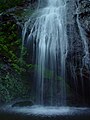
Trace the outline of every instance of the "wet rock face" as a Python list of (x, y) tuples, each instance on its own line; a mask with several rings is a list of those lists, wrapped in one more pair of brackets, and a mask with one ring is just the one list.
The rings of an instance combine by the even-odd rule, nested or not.
[(79, 19), (82, 26), (84, 28), (88, 35), (88, 36), (90, 40), (90, 34), (89, 36), (90, 32), (90, 1), (88, 0), (80, 0), (79, 3), (78, 9)]
[[(75, 101), (78, 103), (83, 103), (88, 104), (90, 105), (90, 88), (90, 83), (89, 81), (90, 77), (89, 70), (84, 66), (83, 65), (82, 60), (84, 56), (84, 48), (83, 41), (81, 37), (80, 32), (78, 25), (77, 16), (79, 21), (79, 22), (81, 26), (85, 32), (88, 42), (89, 47), (90, 45), (90, 1), (88, 0), (77, 0), (71, 1), (73, 0), (68, 0), (67, 3), (67, 28), (68, 42), (69, 46), (68, 49), (68, 53), (66, 62), (66, 66), (67, 80), (69, 85), (73, 92), (72, 94), (73, 94), (74, 101), (72, 100), (72, 104)], [(81, 73), (81, 69), (82, 71), (82, 76)], [(72, 99), (72, 95), (71, 94), (71, 99)], [(69, 98), (70, 100), (70, 95)], [(77, 15), (78, 13), (78, 17)], [(83, 83), (83, 87), (82, 85)]]
[[(82, 28), (84, 29), (87, 40), (89, 52), (89, 59), (90, 57), (90, 0), (79, 0), (78, 11), (78, 16), (79, 14), (78, 18)], [(89, 100), (90, 102), (90, 96), (89, 98), (90, 94), (90, 68), (88, 69), (84, 67), (83, 68), (83, 73), (82, 71), (83, 75), (84, 87), (85, 100), (89, 103), (89, 106), (90, 104)]]
[(71, 65), (69, 66), (76, 66), (81, 67), (82, 63), (81, 65), (81, 59), (83, 56), (83, 51), (82, 53), (83, 46), (83, 42), (82, 44), (81, 37), (79, 31), (79, 29), (77, 23), (77, 17), (76, 13), (78, 5), (77, 7), (77, 0), (73, 0), (75, 1), (68, 0), (67, 5), (67, 28), (68, 42), (69, 46), (68, 49), (68, 53), (67, 62), (69, 61)]
[(30, 0), (31, 3), (37, 2), (39, 0)]

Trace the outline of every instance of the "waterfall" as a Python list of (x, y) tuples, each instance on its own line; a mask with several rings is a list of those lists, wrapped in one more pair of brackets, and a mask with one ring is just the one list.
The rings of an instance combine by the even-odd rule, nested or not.
[[(39, 104), (46, 105), (44, 104), (51, 105), (66, 105), (66, 78), (65, 67), (67, 54), (68, 46), (67, 40), (66, 19), (66, 0), (47, 0), (45, 3), (45, 5), (41, 4), (45, 1), (39, 0), (38, 14), (30, 32), (28, 35), (27, 40), (27, 45), (31, 41), (30, 36), (32, 36), (34, 40), (33, 44), (33, 48), (34, 54), (33, 54), (35, 62), (36, 67), (35, 68), (35, 73), (34, 77), (36, 85), (36, 103)], [(25, 39), (25, 36), (27, 28), (31, 23), (30, 22), (30, 18), (26, 23), (24, 28), (23, 39)]]

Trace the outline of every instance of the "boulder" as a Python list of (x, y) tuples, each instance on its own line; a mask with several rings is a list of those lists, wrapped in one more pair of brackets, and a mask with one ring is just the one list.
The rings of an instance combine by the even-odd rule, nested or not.
[(34, 105), (33, 101), (29, 100), (22, 100), (18, 101), (14, 103), (13, 103), (12, 107), (23, 107), (30, 106)]

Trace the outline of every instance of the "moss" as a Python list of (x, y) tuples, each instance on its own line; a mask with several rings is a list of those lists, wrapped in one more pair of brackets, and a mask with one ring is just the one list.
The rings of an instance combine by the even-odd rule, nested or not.
[(26, 1), (24, 0), (0, 0), (0, 11), (6, 11), (4, 10), (8, 9), (12, 7), (16, 7), (14, 6), (21, 4), (19, 3)]
[[(5, 62), (13, 64), (13, 63), (16, 64), (17, 64), (18, 60), (18, 59), (20, 52), (21, 38), (19, 36), (18, 31), (18, 27), (14, 22), (10, 21), (5, 21), (3, 25), (2, 23), (0, 26), (0, 56), (2, 56), (0, 60), (0, 62), (4, 62), (3, 63)], [(6, 59), (6, 61), (3, 60)]]
[[(14, 99), (19, 98), (28, 97), (28, 94), (30, 90), (29, 86), (26, 80), (24, 78), (23, 80), (23, 75), (26, 71), (27, 64), (26, 63), (24, 60), (22, 62), (21, 57), (21, 53), (22, 43), (20, 33), (20, 29), (18, 25), (17, 25), (15, 20), (14, 20), (12, 16), (9, 16), (8, 20), (7, 21), (7, 16), (4, 16), (4, 19), (2, 23), (1, 21), (0, 28), (0, 101), (3, 102), (8, 102)], [(23, 55), (24, 57), (27, 53), (26, 49), (24, 49), (22, 57)]]
[(1, 77), (0, 78), (0, 101), (3, 102), (8, 102), (14, 99), (18, 98), (22, 98), (27, 97), (26, 93), (28, 93), (28, 89), (29, 91), (28, 86), (29, 85), (25, 84), (24, 83), (21, 79), (21, 78), (14, 74), (12, 74), (9, 72), (8, 72), (6, 73)]

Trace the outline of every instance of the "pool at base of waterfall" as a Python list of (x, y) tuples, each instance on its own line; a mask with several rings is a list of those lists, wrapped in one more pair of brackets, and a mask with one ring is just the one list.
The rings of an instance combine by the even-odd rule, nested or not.
[(7, 105), (0, 108), (0, 120), (90, 120), (90, 108), (84, 107), (61, 107), (45, 106), (41, 106), (37, 105), (24, 107), (12, 107), (12, 105)]

